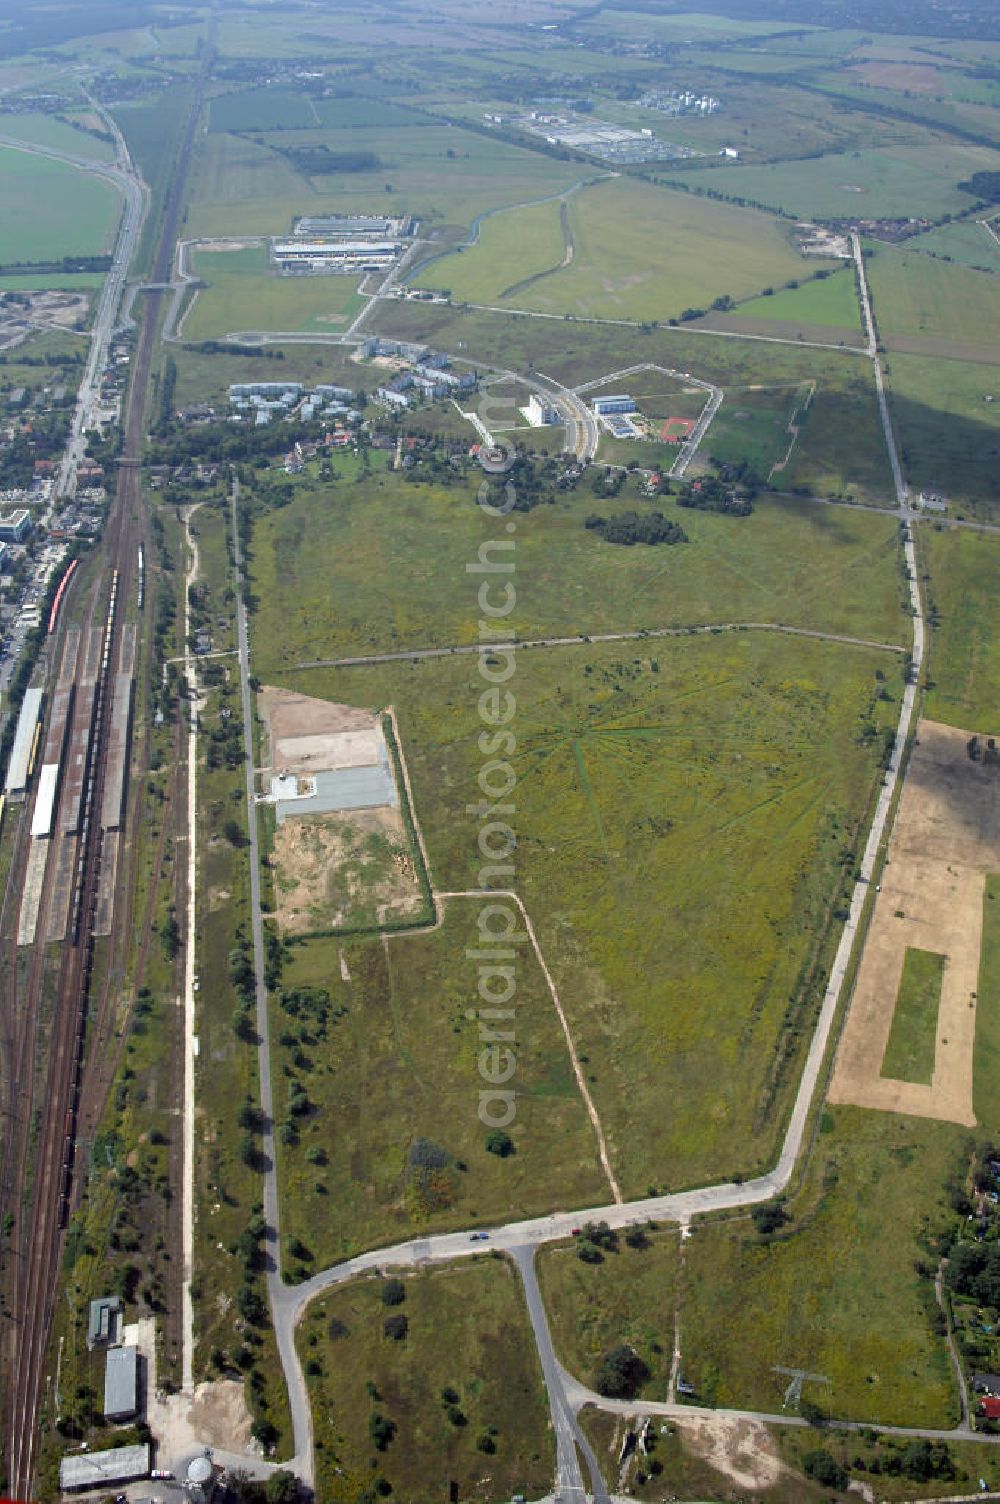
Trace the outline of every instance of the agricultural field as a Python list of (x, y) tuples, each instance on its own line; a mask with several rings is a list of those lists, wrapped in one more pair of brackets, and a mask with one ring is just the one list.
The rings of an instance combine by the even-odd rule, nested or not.
[(182, 335), (188, 341), (222, 339), (232, 333), (251, 330), (282, 332), (342, 332), (365, 304), (357, 295), (360, 278), (347, 276), (281, 277), (270, 270), (265, 246), (225, 251), (197, 250), (190, 255), (190, 271), (208, 285), (198, 293), (183, 320)]
[[(371, 1278), (325, 1294), (310, 1307), (300, 1328), (299, 1347), (308, 1377), (317, 1437), (317, 1492), (329, 1504), (357, 1500), (360, 1490), (385, 1479), (398, 1499), (421, 1498), (431, 1477), (453, 1479), (460, 1498), (499, 1504), (515, 1494), (538, 1498), (551, 1484), (554, 1459), (545, 1392), (517, 1276), (507, 1261), (487, 1258), (406, 1277), (394, 1285)], [(384, 1324), (405, 1317), (405, 1336), (395, 1340), (383, 1334)], [(386, 1439), (371, 1429), (377, 1415), (393, 1424)]]
[(899, 248), (879, 245), (867, 265), (876, 319), (882, 338), (891, 344), (891, 336), (924, 336), (952, 342), (958, 352), (962, 346), (982, 346), (996, 356), (996, 331), (1000, 317), (1000, 278)]
[(148, 269), (151, 264), (170, 178), (179, 144), (180, 133), (190, 102), (190, 84), (180, 82), (161, 90), (153, 100), (126, 102), (116, 106), (111, 112), (125, 137), (129, 150), (151, 191), (151, 203), (144, 222), (135, 260), (136, 270)]
[(989, 231), (979, 221), (972, 219), (937, 227), (907, 240), (905, 249), (924, 252), (980, 270), (1000, 272), (1000, 246)]
[[(613, 179), (579, 191), (567, 200), (570, 260), (551, 275), (517, 292), (518, 306), (584, 317), (607, 317), (643, 320), (678, 318), (688, 307), (705, 308), (718, 296), (745, 297), (800, 273), (805, 263), (779, 224), (768, 216), (669, 190), (651, 190), (626, 179)], [(463, 273), (478, 257), (476, 248), (463, 254)], [(446, 260), (436, 267), (445, 286), (451, 271)], [(489, 266), (489, 251), (486, 247), (477, 259)], [(626, 237), (620, 233), (624, 223), (630, 228)]]
[(794, 289), (784, 288), (770, 296), (755, 298), (739, 305), (739, 317), (746, 318), (787, 321), (806, 326), (817, 326), (860, 331), (860, 313), (853, 268), (845, 267), (823, 279), (813, 279)]
[(773, 1237), (761, 1237), (749, 1216), (699, 1226), (686, 1246), (681, 1323), (682, 1368), (704, 1403), (776, 1411), (788, 1380), (771, 1370), (775, 1364), (825, 1375), (829, 1384), (806, 1385), (803, 1397), (829, 1415), (863, 1422), (948, 1427), (958, 1422), (958, 1400), (944, 1339), (934, 1328), (935, 1304), (931, 1277), (916, 1272), (915, 1266), (934, 1268), (929, 1237), (947, 1221), (946, 1187), (963, 1169), (962, 1131), (903, 1115), (840, 1107), (826, 1111), (803, 1189), (788, 1206), (789, 1221)]
[(899, 990), (896, 998), (889, 1037), (881, 1068), (881, 1076), (930, 1086), (934, 1071), (936, 1035), (941, 996), (942, 973), (947, 960), (943, 955), (907, 946)]
[[(896, 557), (896, 523), (890, 518), (796, 501), (759, 498), (753, 517), (741, 519), (682, 509), (665, 497), (656, 503), (683, 526), (690, 542), (674, 548), (630, 549), (600, 542), (583, 524), (596, 502), (587, 486), (519, 518), (517, 542), (518, 632), (521, 637), (689, 626), (722, 621), (776, 621), (898, 642), (907, 640)], [(300, 490), (290, 505), (260, 518), (255, 526), (253, 577), (258, 671), (268, 683), (305, 660), (474, 642), (478, 622), (465, 568), (493, 529), (473, 500), (471, 485), (412, 484), (393, 471), (383, 471), (331, 489)], [(793, 395), (785, 391), (778, 415), (786, 422)], [(394, 581), (390, 598), (383, 581)]]
[(608, 1351), (624, 1343), (635, 1350), (650, 1372), (639, 1391), (646, 1399), (665, 1400), (674, 1344), (674, 1323), (680, 1267), (678, 1230), (639, 1230), (633, 1232), (631, 1244), (622, 1233), (615, 1238), (613, 1248), (603, 1248), (600, 1262), (588, 1262), (578, 1256), (578, 1243), (553, 1245), (541, 1249), (537, 1258), (537, 1273), (558, 1357), (569, 1372), (593, 1388), (601, 1359)]
[(816, 159), (716, 168), (703, 180), (711, 188), (770, 205), (795, 216), (826, 218), (837, 217), (919, 216), (932, 217), (969, 210), (974, 200), (956, 185), (972, 171), (1000, 166), (1000, 153), (949, 142), (947, 150), (932, 144), (916, 147), (904, 145), (831, 154)]
[[(74, 117), (58, 118), (54, 115), (38, 114), (8, 114), (0, 117), (0, 135), (17, 138), (29, 143), (52, 148), (74, 156), (102, 161), (112, 161), (115, 154), (113, 141), (98, 136), (93, 130), (75, 128), (70, 122)], [(106, 128), (101, 124), (100, 128), (103, 132)]]
[[(672, 1188), (753, 1172), (772, 1161), (829, 946), (836, 940), (838, 895), (877, 774), (878, 752), (898, 713), (900, 665), (894, 654), (761, 632), (711, 635), (665, 643), (595, 644), (522, 653), (517, 665), (517, 882), (562, 1000), (624, 1195), (641, 1195), (651, 1183)], [(475, 658), (294, 675), (291, 686), (355, 705), (394, 703), (436, 888), (455, 892), (475, 884), (478, 871), (475, 822), (461, 817), (475, 783), (477, 680)], [(438, 1064), (462, 1042), (408, 1041), (417, 1005), (400, 1001), (398, 1019), (419, 1081), (426, 1050)], [(427, 975), (425, 936), (389, 941), (390, 966), (403, 946), (413, 958), (402, 976)], [(530, 1008), (518, 1037), (532, 1050), (547, 1013)], [(385, 980), (364, 1012), (368, 1041), (374, 1009), (395, 1006)], [(406, 1138), (394, 1129), (385, 1164), (398, 1176)], [(342, 1107), (328, 1122), (347, 1155), (356, 1130), (344, 1135)], [(384, 1121), (357, 1132), (360, 1143), (382, 1142)], [(370, 965), (384, 967), (381, 949), (369, 945)], [(440, 1030), (453, 1025), (437, 1004)], [(349, 1080), (334, 1100), (350, 1098)]]
[(266, 87), (219, 95), (210, 102), (208, 118), (210, 132), (232, 132), (275, 129), (293, 129), (318, 125), (319, 120), (309, 95), (279, 87)]
[[(436, 123), (416, 130), (409, 126), (351, 127), (339, 130), (302, 130), (265, 135), (255, 142), (225, 134), (209, 137), (203, 144), (187, 227), (191, 235), (280, 233), (288, 229), (294, 216), (303, 212), (385, 212), (387, 207), (417, 215), (429, 227), (470, 226), (476, 215), (495, 208), (561, 192), (580, 178), (580, 164), (564, 163), (479, 134)], [(380, 163), (374, 170), (341, 172), (306, 179), (278, 151), (319, 145), (344, 153), (374, 153)]]
[[(476, 1013), (477, 969), (473, 959), (483, 902), (458, 898), (445, 903), (442, 927), (429, 932), (393, 935), (384, 946), (376, 936), (298, 941), (290, 947), (279, 993), (272, 1001), (272, 1044), (280, 1067), (275, 1103), (283, 1228), (296, 1245), (285, 1275), (300, 1278), (360, 1250), (398, 1241), (407, 1234), (506, 1219), (513, 1207), (525, 1217), (564, 1204), (603, 1204), (610, 1195), (559, 1021), (537, 965), (529, 951), (517, 963), (517, 1115), (510, 1127), (511, 1151), (502, 1156), (487, 1149), (489, 1130), (479, 1117), (481, 1026)], [(327, 991), (329, 1004), (297, 1003), (304, 988)]]
[(0, 148), (0, 263), (58, 260), (65, 256), (107, 254), (112, 247), (122, 201), (117, 190), (106, 181), (61, 162), (9, 148)]
[[(891, 352), (886, 363), (893, 418), (908, 484), (915, 490), (944, 496), (950, 501), (952, 514), (995, 518), (997, 513), (996, 471), (1000, 458), (1000, 369), (996, 365)], [(986, 345), (979, 347), (984, 355), (991, 354)]]
[(994, 625), (994, 605), (1000, 561), (1000, 537), (969, 530), (923, 524), (919, 527), (923, 565), (927, 572), (927, 610), (932, 624), (928, 686), (924, 712), (929, 718), (969, 730), (977, 729), (988, 734), (1000, 732), (1000, 651)]

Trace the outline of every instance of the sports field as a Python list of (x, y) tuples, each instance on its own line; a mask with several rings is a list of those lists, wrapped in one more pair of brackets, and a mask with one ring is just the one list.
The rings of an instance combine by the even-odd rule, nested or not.
[(61, 162), (10, 148), (0, 148), (0, 263), (53, 260), (72, 255), (105, 255), (112, 247), (122, 200), (116, 189), (107, 182)]
[[(891, 655), (808, 640), (749, 633), (523, 652), (516, 676), (516, 881), (561, 996), (623, 1193), (638, 1196), (651, 1184), (678, 1187), (750, 1172), (771, 1162), (822, 976), (811, 968), (835, 937), (834, 898), (872, 786), (882, 725), (895, 725), (900, 668)], [(479, 868), (476, 821), (462, 814), (476, 785), (479, 678), (474, 659), (445, 658), (410, 666), (315, 672), (285, 681), (342, 702), (395, 705), (436, 886), (452, 891), (473, 885)], [(385, 1070), (392, 1105), (381, 1103), (374, 1074), (365, 1092), (363, 1120), (343, 1106), (354, 1099), (357, 1057), (331, 1093), (339, 1105), (317, 1129), (335, 1137), (338, 1159), (384, 1143), (342, 1195), (351, 1207), (380, 1163), (399, 1176), (406, 1136), (389, 1126), (400, 1112), (442, 1111), (444, 1065), (460, 1056), (466, 1023), (436, 1002), (438, 1031), (419, 1030), (418, 988), (451, 997), (452, 983), (435, 958), (440, 940), (389, 941), (393, 981), (383, 977), (339, 1030), (364, 1020), (364, 1050), (373, 1049), (374, 1019), (391, 1012), (415, 1082), (428, 1081), (428, 1093), (398, 1093), (399, 1064)], [(380, 1198), (373, 1192), (342, 1226), (317, 1212), (319, 1236), (343, 1236), (373, 1215)], [(519, 1012), (519, 1043), (532, 1052), (549, 1016), (532, 1005)], [(538, 1116), (524, 1156), (552, 1117)], [(474, 1204), (482, 1211), (493, 1179), (485, 1180)], [(887, 701), (878, 700), (877, 671), (886, 675)], [(449, 1115), (449, 1135), (463, 1131), (463, 1116)], [(554, 1167), (563, 1139), (542, 1151)], [(381, 948), (372, 945), (369, 965), (383, 968)], [(533, 1064), (524, 1066), (534, 1113)], [(457, 1091), (470, 1091), (458, 1069)]]
[(931, 719), (991, 734), (1000, 732), (1000, 650), (994, 625), (994, 609), (1000, 566), (1000, 537), (961, 529), (943, 529), (922, 524), (920, 531), (924, 561), (930, 577), (927, 586), (928, 610), (932, 625), (926, 713)]
[(996, 352), (996, 331), (1000, 324), (1000, 280), (992, 275), (895, 247), (879, 245), (867, 264), (876, 317), (882, 337), (894, 335), (925, 335), (950, 340), (956, 344), (981, 345)]
[[(482, 1259), (403, 1278), (402, 1299), (396, 1306), (383, 1303), (384, 1281), (372, 1278), (326, 1294), (308, 1309), (297, 1341), (310, 1388), (317, 1443), (317, 1496), (332, 1504), (388, 1495), (401, 1500), (427, 1497), (430, 1478), (453, 1479), (461, 1499), (505, 1500), (517, 1495), (537, 1499), (550, 1487), (554, 1458), (545, 1392), (517, 1276), (506, 1260)], [(405, 1318), (405, 1335), (396, 1340), (383, 1335), (384, 1323), (393, 1318)], [(378, 1434), (371, 1426), (376, 1415), (391, 1423), (391, 1432)]]
[[(573, 251), (570, 263), (517, 295), (519, 306), (557, 313), (642, 320), (678, 318), (688, 308), (705, 308), (718, 296), (744, 297), (802, 272), (805, 263), (779, 224), (768, 216), (665, 189), (654, 190), (626, 179), (613, 179), (579, 191), (568, 199), (569, 236)], [(446, 262), (436, 269), (440, 277), (448, 275)], [(472, 261), (478, 251), (463, 253)]]
[(739, 317), (797, 322), (801, 324), (855, 330), (860, 328), (860, 314), (853, 269), (846, 266), (823, 279), (813, 279), (794, 289), (780, 289), (771, 296), (755, 298), (739, 306)]
[(183, 322), (183, 338), (192, 341), (223, 338), (230, 333), (253, 330), (298, 332), (315, 331), (337, 332), (345, 328), (364, 304), (357, 294), (359, 278), (346, 276), (280, 277), (269, 270), (265, 247), (251, 247), (236, 251), (196, 251), (191, 257), (191, 271), (208, 285), (198, 292)]
[[(632, 549), (599, 542), (583, 525), (595, 501), (588, 486), (518, 519), (517, 552), (519, 636), (577, 634), (730, 621), (777, 621), (899, 642), (906, 638), (896, 563), (896, 528), (893, 519), (855, 511), (760, 498), (752, 517), (742, 520), (679, 508), (665, 498), (656, 503), (683, 526), (690, 543), (673, 549)], [(301, 491), (290, 505), (260, 518), (254, 533), (254, 589), (259, 601), (256, 625), (258, 668), (266, 683), (304, 660), (474, 641), (477, 621), (470, 609), (466, 565), (493, 531), (465, 487), (413, 486), (395, 472), (384, 471), (325, 493)], [(784, 391), (777, 409), (778, 449), (793, 394)], [(382, 583), (393, 580), (391, 598)]]

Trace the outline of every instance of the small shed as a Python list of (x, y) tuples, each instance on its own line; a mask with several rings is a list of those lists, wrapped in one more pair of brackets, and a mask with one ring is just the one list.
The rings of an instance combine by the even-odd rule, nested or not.
[(117, 1342), (123, 1308), (122, 1299), (116, 1295), (91, 1300), (89, 1310), (87, 1345), (89, 1349), (109, 1347)]

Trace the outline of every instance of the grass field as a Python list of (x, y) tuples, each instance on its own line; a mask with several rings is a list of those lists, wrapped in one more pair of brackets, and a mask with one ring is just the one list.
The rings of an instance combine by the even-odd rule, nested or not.
[(130, 152), (151, 190), (151, 203), (145, 219), (133, 266), (137, 272), (150, 268), (158, 236), (165, 199), (172, 172), (181, 131), (191, 99), (191, 89), (188, 83), (176, 83), (158, 92), (153, 100), (121, 103), (111, 112), (125, 137)]
[(887, 361), (892, 413), (908, 483), (914, 490), (941, 494), (951, 501), (954, 514), (992, 518), (998, 513), (996, 478), (1000, 457), (1000, 368), (982, 363), (892, 352)]
[(996, 330), (1000, 323), (1000, 278), (899, 248), (879, 245), (867, 264), (876, 322), (883, 337), (895, 334), (937, 336), (959, 342), (996, 347)]
[(824, 279), (808, 281), (798, 288), (778, 290), (773, 296), (756, 298), (740, 305), (739, 314), (743, 317), (799, 322), (803, 324), (855, 330), (860, 327), (860, 314), (853, 269), (843, 268)]
[(474, 246), (437, 260), (412, 280), (420, 286), (450, 289), (456, 301), (494, 302), (529, 279), (552, 271), (560, 265), (565, 249), (559, 202), (553, 201), (502, 212), (483, 220)]
[[(704, 308), (718, 296), (745, 297), (801, 273), (804, 261), (774, 219), (748, 210), (619, 178), (582, 189), (567, 200), (573, 255), (571, 264), (512, 296), (519, 306), (551, 312), (642, 320), (678, 318), (688, 307)], [(463, 253), (462, 275), (485, 283), (491, 272), (493, 251), (488, 244)], [(435, 274), (447, 286), (451, 270), (447, 261), (436, 265)], [(502, 272), (497, 290), (510, 283)]]
[[(595, 506), (588, 487), (519, 519), (517, 543), (518, 629), (521, 636), (626, 630), (738, 620), (779, 621), (899, 642), (908, 641), (899, 603), (895, 524), (888, 517), (761, 498), (749, 520), (681, 510), (669, 499), (657, 504), (682, 523), (690, 542), (677, 548), (633, 549), (602, 543), (582, 525)], [(390, 470), (331, 490), (302, 490), (289, 506), (260, 519), (255, 528), (253, 582), (259, 605), (256, 623), (258, 670), (266, 677), (288, 673), (301, 660), (475, 641), (477, 619), (465, 567), (493, 531), (467, 489), (411, 484)], [(381, 582), (392, 579), (394, 588), (388, 597)]]
[(0, 121), (0, 134), (42, 146), (51, 147), (74, 156), (101, 161), (111, 161), (115, 155), (113, 142), (104, 140), (90, 131), (77, 129), (51, 114), (5, 114)]
[(207, 400), (218, 408), (225, 405), (228, 386), (233, 383), (290, 379), (309, 384), (325, 383), (357, 387), (361, 368), (350, 360), (346, 351), (332, 346), (305, 345), (292, 343), (284, 346), (270, 345), (251, 355), (239, 355), (222, 352), (207, 353), (178, 345), (175, 351), (177, 374), (176, 399), (179, 407)]
[(930, 1085), (934, 1071), (937, 1023), (945, 956), (907, 946), (899, 990), (896, 998), (890, 1033), (881, 1067), (882, 1077)]
[[(753, 1170), (772, 1160), (800, 1048), (816, 999), (813, 961), (835, 936), (831, 914), (872, 784), (879, 719), (895, 725), (899, 671), (887, 655), (765, 634), (730, 634), (665, 643), (554, 649), (522, 654), (517, 672), (517, 881), (564, 1002), (624, 1193), (636, 1195), (653, 1182), (676, 1187)], [(475, 660), (447, 659), (406, 666), (308, 673), (288, 681), (308, 692), (356, 704), (395, 704), (436, 885), (452, 891), (474, 885), (479, 868), (475, 821), (460, 818), (475, 786), (478, 683)], [(390, 943), (390, 960), (404, 943), (416, 959), (427, 943), (416, 937)], [(523, 1025), (529, 1043), (547, 1017), (541, 1012)], [(887, 675), (888, 703), (877, 702), (877, 670)], [(390, 1169), (400, 1163), (400, 1135), (394, 1132)]]
[[(412, 1232), (505, 1219), (515, 1207), (526, 1217), (563, 1204), (602, 1204), (611, 1194), (598, 1162), (596, 1141), (575, 1082), (562, 1030), (532, 955), (521, 956), (516, 970), (517, 1116), (509, 1130), (515, 1151), (505, 1159), (486, 1151), (487, 1128), (478, 1116), (483, 1082), (477, 1067), (482, 1031), (476, 1016), (477, 968), (465, 951), (475, 949), (482, 902), (457, 900), (447, 904), (443, 927), (430, 933), (380, 940), (310, 940), (294, 946), (283, 976), (283, 987), (323, 986), (331, 993), (331, 1013), (323, 1032), (274, 1001), (272, 1030), (280, 1076), (276, 1086), (275, 1116), (296, 1126), (296, 1143), (278, 1143), (283, 1229), (303, 1244), (297, 1266), (312, 1272), (356, 1251), (397, 1241)], [(408, 1162), (414, 1145), (429, 1139), (451, 1155), (451, 1163), (429, 1187)], [(307, 1114), (290, 1115), (291, 1081), (299, 1082), (313, 1106)], [(342, 951), (352, 980), (342, 981), (339, 956)]]
[(296, 332), (317, 331), (336, 332), (345, 328), (364, 304), (356, 294), (360, 278), (343, 276), (282, 277), (270, 272), (265, 247), (252, 247), (238, 251), (222, 252), (196, 251), (191, 257), (191, 271), (209, 285), (198, 293), (183, 322), (183, 337), (190, 341), (224, 338), (227, 334), (251, 330)]
[(537, 1262), (538, 1277), (559, 1359), (574, 1376), (593, 1387), (597, 1366), (604, 1353), (623, 1343), (633, 1347), (649, 1369), (649, 1378), (639, 1392), (649, 1399), (665, 1400), (674, 1344), (674, 1324), (679, 1262), (677, 1231), (649, 1231), (643, 1247), (630, 1248), (620, 1236), (616, 1252), (605, 1251), (602, 1263), (588, 1264), (577, 1256), (576, 1244), (547, 1246), (540, 1251)]
[[(390, 126), (275, 133), (262, 144), (224, 134), (209, 136), (203, 143), (187, 226), (191, 235), (280, 233), (288, 229), (295, 214), (334, 212), (385, 212), (387, 208), (416, 214), (428, 225), (470, 225), (475, 216), (488, 210), (560, 192), (581, 177), (580, 164), (560, 162), (488, 137), (444, 125)], [(305, 179), (274, 148), (319, 143), (344, 152), (376, 152), (381, 165), (376, 170)]]
[(915, 1262), (929, 1261), (928, 1232), (945, 1219), (944, 1187), (962, 1164), (962, 1133), (946, 1126), (893, 1114), (843, 1108), (826, 1112), (803, 1194), (790, 1206), (791, 1222), (773, 1241), (761, 1240), (748, 1217), (700, 1227), (687, 1245), (681, 1335), (684, 1370), (706, 1402), (774, 1411), (780, 1406), (787, 1379), (772, 1372), (772, 1365), (797, 1366), (828, 1377), (829, 1385), (805, 1385), (804, 1397), (830, 1415), (862, 1421), (948, 1427), (958, 1420), (958, 1404), (943, 1338), (932, 1331), (933, 1291), (930, 1279), (915, 1273)]
[(1000, 1124), (1000, 1041), (993, 1023), (1000, 1008), (1000, 875), (989, 875), (985, 883), (980, 967), (977, 1006), (977, 1029), (974, 1068), (974, 1104), (977, 1117), (989, 1131), (996, 1132)]
[(106, 181), (61, 162), (9, 148), (0, 148), (0, 263), (53, 260), (72, 255), (102, 255), (111, 249), (122, 203), (118, 191)]
[(209, 130), (213, 132), (279, 129), (291, 129), (314, 126), (320, 123), (309, 95), (278, 87), (263, 87), (220, 95), (211, 101), (209, 109)]
[[(382, 1305), (380, 1280), (365, 1280), (326, 1295), (311, 1306), (300, 1329), (299, 1348), (308, 1373), (317, 1441), (317, 1495), (330, 1504), (352, 1504), (381, 1477), (391, 1485), (393, 1499), (427, 1499), (431, 1478), (451, 1480), (460, 1499), (500, 1504), (518, 1493), (529, 1498), (541, 1496), (551, 1484), (554, 1461), (545, 1392), (517, 1276), (505, 1260), (486, 1258), (405, 1278), (405, 1300), (395, 1308)], [(383, 1451), (374, 1447), (368, 1425), (377, 1413), (392, 1421), (396, 1431)], [(385, 1319), (404, 1314), (409, 1325), (405, 1338), (397, 1342), (382, 1335)], [(488, 1435), (493, 1447), (478, 1445)]]
[(970, 207), (970, 198), (955, 185), (971, 171), (1000, 166), (1000, 154), (950, 141), (946, 146), (930, 142), (917, 147), (904, 145), (834, 154), (814, 159), (714, 169), (703, 180), (714, 189), (766, 203), (796, 215), (818, 217), (938, 216), (945, 212), (958, 213)]
[(1000, 732), (1000, 650), (992, 616), (1000, 561), (1000, 537), (958, 529), (942, 529), (924, 525), (920, 530), (925, 566), (929, 573), (928, 596), (932, 619), (936, 624), (931, 636), (930, 677), (925, 706), (927, 717), (959, 727), (991, 733)]
[(1000, 271), (1000, 246), (982, 225), (973, 219), (938, 227), (910, 239), (906, 243), (907, 249), (929, 252), (965, 265), (984, 270)]

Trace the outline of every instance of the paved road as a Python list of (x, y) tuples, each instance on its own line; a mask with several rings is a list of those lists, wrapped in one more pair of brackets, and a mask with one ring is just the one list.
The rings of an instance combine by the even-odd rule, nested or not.
[[(597, 1401), (609, 1408), (618, 1407), (594, 1395), (562, 1370), (556, 1359), (533, 1269), (534, 1252), (545, 1243), (566, 1239), (583, 1220), (604, 1220), (619, 1230), (643, 1221), (674, 1222), (686, 1227), (695, 1215), (744, 1208), (770, 1200), (787, 1188), (800, 1153), (867, 898), (900, 776), (902, 760), (912, 725), (924, 648), (924, 626), (911, 524), (905, 514), (905, 547), (913, 621), (912, 673), (903, 693), (895, 742), (883, 780), (850, 905), (777, 1163), (769, 1172), (745, 1182), (733, 1182), (509, 1223), (488, 1231), (487, 1245), (510, 1254), (521, 1274), (545, 1377), (556, 1435), (559, 1475), (555, 1498), (578, 1499), (586, 1488), (576, 1446), (592, 1471), (591, 1487), (600, 1502), (607, 1498), (596, 1461), (580, 1434), (575, 1416), (582, 1404)], [(254, 819), (252, 720), (246, 611), (239, 599), (238, 630), (250, 824), (251, 897), (260, 1059), (261, 1104), (267, 1124), (263, 1146), (271, 1165), (265, 1176), (264, 1205), (274, 1263), (267, 1279), (274, 1325), (289, 1392), (295, 1453), (290, 1465), (311, 1485), (313, 1474), (311, 1413), (306, 1385), (294, 1342), (295, 1326), (312, 1298), (363, 1273), (391, 1267), (412, 1268), (444, 1263), (482, 1252), (484, 1244), (467, 1230), (435, 1235), (367, 1252), (325, 1270), (298, 1286), (289, 1288), (281, 1281), (277, 1182), (274, 1168), (273, 1117), (256, 824)], [(887, 407), (879, 406), (901, 507), (907, 500)], [(951, 1438), (969, 1433), (896, 1428), (895, 1434)], [(690, 1408), (667, 1404), (640, 1407), (653, 1414), (698, 1414)], [(802, 1424), (801, 1418), (744, 1412), (723, 1412), (788, 1424)], [(235, 526), (238, 486), (233, 487), (234, 545), (238, 578), (242, 557)], [(429, 657), (448, 653), (447, 649), (424, 650)]]
[(294, 666), (299, 670), (369, 666), (387, 662), (402, 662), (491, 652), (505, 646), (518, 650), (669, 638), (722, 632), (769, 631), (834, 642), (857, 647), (901, 653), (908, 651), (901, 645), (777, 623), (759, 622), (724, 622), (678, 627), (639, 629), (620, 632), (583, 634), (492, 643), (464, 644), (432, 648), (397, 650), (379, 654), (301, 661)]
[(144, 216), (147, 199), (146, 185), (132, 164), (123, 136), (111, 116), (101, 108), (101, 116), (115, 138), (117, 155), (114, 163), (97, 161), (0, 134), (0, 145), (66, 163), (80, 170), (107, 179), (123, 193), (124, 203), (111, 267), (104, 281), (92, 324), (87, 362), (79, 390), (70, 432), (53, 492), (53, 500), (70, 494), (74, 486), (76, 471), (86, 448), (86, 430), (98, 402), (101, 372), (105, 363), (130, 263)]

